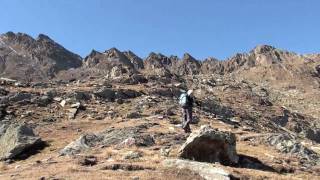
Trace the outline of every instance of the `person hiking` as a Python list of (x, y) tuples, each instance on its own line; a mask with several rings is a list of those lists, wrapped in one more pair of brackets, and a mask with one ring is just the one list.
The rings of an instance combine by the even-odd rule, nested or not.
[(194, 100), (192, 96), (193, 90), (188, 90), (186, 94), (185, 92), (181, 94), (179, 100), (179, 104), (181, 105), (182, 109), (182, 127), (186, 133), (191, 133), (190, 124), (192, 121), (192, 111)]

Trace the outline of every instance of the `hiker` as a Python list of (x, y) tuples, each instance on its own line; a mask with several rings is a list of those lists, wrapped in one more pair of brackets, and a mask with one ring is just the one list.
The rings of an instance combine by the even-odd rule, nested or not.
[(179, 100), (179, 104), (181, 105), (182, 109), (182, 117), (183, 115), (182, 123), (182, 127), (186, 133), (191, 133), (190, 124), (192, 121), (192, 111), (194, 100), (192, 96), (193, 90), (188, 90), (186, 94), (185, 92), (181, 94)]

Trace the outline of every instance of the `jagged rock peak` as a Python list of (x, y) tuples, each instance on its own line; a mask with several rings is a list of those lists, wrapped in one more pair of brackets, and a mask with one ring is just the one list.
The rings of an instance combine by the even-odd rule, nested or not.
[(183, 58), (183, 60), (190, 61), (197, 61), (195, 58), (188, 53), (184, 53)]
[(107, 52), (112, 53), (110, 52), (115, 53), (121, 53), (121, 51), (114, 47), (113, 47), (109, 49), (104, 52)]
[(36, 40), (39, 41), (44, 41), (53, 42), (56, 43), (48, 36), (43, 34), (39, 34)]
[(32, 43), (36, 40), (32, 38), (32, 37), (27, 34), (18, 32), (19, 33), (14, 33), (10, 31), (6, 33), (1, 35), (0, 37), (1, 37), (5, 38), (1, 40), (6, 40), (12, 42), (12, 41), (20, 43)]
[(153, 59), (157, 59), (168, 58), (168, 57), (160, 53), (151, 52), (148, 56), (147, 59), (151, 59), (149, 58)]
[(102, 53), (94, 49), (93, 48), (90, 54), (91, 55), (92, 54), (93, 55), (98, 54), (102, 54)]
[(8, 33), (2, 34), (0, 36), (12, 37), (10, 38), (12, 38), (16, 36), (16, 34), (11, 31), (6, 32)]
[(256, 54), (262, 54), (270, 52), (276, 49), (275, 47), (268, 45), (259, 45), (255, 47), (251, 52), (252, 52)]
[(126, 58), (123, 53), (119, 50), (117, 48), (113, 47), (114, 48), (110, 48), (110, 49), (105, 51), (104, 54), (105, 54), (110, 58)]
[(130, 50), (128, 51), (124, 51), (123, 54), (129, 59), (136, 69), (143, 69), (144, 67), (143, 60), (138, 56), (131, 51)]
[(204, 61), (213, 62), (218, 62), (220, 61), (216, 58), (212, 57), (209, 57), (204, 60)]

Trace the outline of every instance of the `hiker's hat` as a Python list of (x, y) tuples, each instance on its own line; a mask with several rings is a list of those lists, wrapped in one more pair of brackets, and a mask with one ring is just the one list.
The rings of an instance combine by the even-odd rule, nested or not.
[(187, 93), (189, 95), (191, 95), (193, 92), (193, 90), (188, 90)]

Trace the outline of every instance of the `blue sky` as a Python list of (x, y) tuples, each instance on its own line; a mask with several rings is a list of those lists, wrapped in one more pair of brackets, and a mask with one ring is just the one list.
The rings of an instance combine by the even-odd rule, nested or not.
[(141, 57), (147, 56), (151, 51), (169, 55), (177, 55), (181, 57), (184, 52), (188, 52), (198, 59), (202, 59), (210, 56), (222, 59), (229, 57), (238, 52), (246, 52), (259, 44), (269, 44), (279, 48), (302, 53), (320, 52), (319, 46), (320, 38), (320, 1), (315, 0), (203, 0), (0, 0), (0, 34), (8, 31), (23, 32), (35, 37), (40, 33), (46, 34), (68, 49), (83, 56), (89, 54), (92, 49), (103, 51), (112, 47), (116, 47), (121, 50), (131, 50)]

